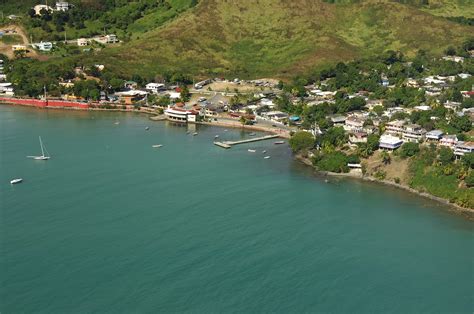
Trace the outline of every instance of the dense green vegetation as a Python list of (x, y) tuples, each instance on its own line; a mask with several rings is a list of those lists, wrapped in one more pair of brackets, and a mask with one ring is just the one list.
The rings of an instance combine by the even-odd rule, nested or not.
[(454, 163), (445, 161), (444, 164), (441, 160), (446, 159), (446, 151), (438, 151), (433, 147), (424, 147), (419, 154), (414, 157), (410, 162), (409, 170), (412, 178), (410, 182), (410, 187), (447, 199), (454, 203), (464, 206), (474, 208), (474, 200), (471, 189), (466, 189), (459, 186), (460, 179), (464, 179), (465, 184), (472, 187), (473, 168), (471, 164), (467, 160), (472, 160), (473, 154), (468, 155), (463, 158), (462, 162)]
[(49, 12), (45, 10), (39, 15), (35, 15), (34, 9), (27, 10), (28, 14), (22, 21), (33, 38), (44, 40), (63, 40), (66, 34), (68, 38), (90, 37), (102, 34), (117, 34), (121, 40), (127, 41), (155, 28), (160, 26), (196, 4), (196, 0), (169, 0), (107, 1), (78, 0), (70, 2), (75, 6), (66, 12)]
[(362, 1), (355, 3), (333, 5), (319, 1), (302, 1), (282, 2), (271, 0), (252, 1), (248, 0), (231, 2), (220, 0), (200, 1), (197, 7), (163, 27), (146, 33), (122, 47), (105, 51), (97, 57), (100, 62), (108, 64), (125, 75), (132, 74), (126, 64), (132, 64), (134, 69), (142, 74), (150, 75), (167, 71), (206, 76), (211, 75), (237, 75), (243, 77), (252, 77), (275, 75), (286, 77), (305, 72), (309, 69), (337, 62), (379, 54), (387, 50), (402, 51), (405, 55), (414, 56), (419, 49), (441, 54), (449, 45), (459, 45), (472, 31), (473, 27), (434, 17), (412, 6), (386, 1)]

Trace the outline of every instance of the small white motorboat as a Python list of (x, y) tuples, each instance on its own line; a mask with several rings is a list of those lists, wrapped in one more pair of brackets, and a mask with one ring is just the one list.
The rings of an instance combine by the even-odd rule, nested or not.
[(194, 136), (198, 135), (198, 133), (196, 132), (194, 132), (193, 135)]
[(146, 130), (149, 130), (150, 128), (148, 126), (144, 129)]
[(22, 182), (24, 180), (21, 178), (15, 178), (17, 179), (13, 179), (9, 182), (12, 184), (17, 184)]
[(256, 136), (256, 133), (250, 133), (249, 136)]
[(262, 152), (263, 154), (267, 154), (265, 153), (268, 151), (264, 150)]
[(214, 139), (215, 137), (216, 139), (219, 138), (219, 135), (215, 135)]
[(272, 157), (270, 156), (265, 156), (264, 159), (270, 159)]
[(118, 125), (121, 123), (118, 121), (117, 121), (113, 124)]
[(277, 141), (273, 143), (276, 145), (285, 144), (285, 141)]
[(152, 145), (153, 148), (159, 148), (163, 146), (162, 144), (155, 144), (157, 145)]
[(257, 151), (253, 149), (248, 149), (248, 152), (254, 153)]

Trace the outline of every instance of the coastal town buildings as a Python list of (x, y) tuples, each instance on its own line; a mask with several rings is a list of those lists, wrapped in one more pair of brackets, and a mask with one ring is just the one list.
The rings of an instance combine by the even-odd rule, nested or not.
[(183, 108), (169, 106), (164, 112), (166, 118), (170, 121), (183, 123), (190, 122), (195, 122), (198, 114), (198, 112), (194, 110), (183, 109)]
[(146, 90), (151, 92), (152, 93), (157, 94), (161, 91), (165, 89), (165, 85), (161, 83), (148, 83), (145, 87)]
[(381, 149), (394, 150), (398, 148), (403, 144), (403, 140), (402, 140), (399, 138), (391, 135), (385, 134), (381, 136), (379, 142), (379, 146)]
[(464, 154), (474, 153), (474, 142), (472, 141), (468, 142), (460, 142), (456, 145), (454, 150), (454, 154), (459, 157), (466, 155)]
[(458, 142), (457, 136), (455, 135), (443, 135), (441, 139), (439, 140), (439, 144), (442, 146), (448, 147), (453, 149), (456, 145)]

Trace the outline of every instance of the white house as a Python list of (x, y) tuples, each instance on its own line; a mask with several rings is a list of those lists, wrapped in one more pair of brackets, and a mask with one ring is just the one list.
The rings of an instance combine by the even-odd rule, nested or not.
[(458, 156), (464, 156), (465, 154), (474, 153), (474, 142), (470, 141), (472, 142), (459, 142), (456, 146), (454, 150), (454, 154)]
[(145, 89), (153, 93), (157, 94), (159, 91), (164, 89), (165, 87), (165, 85), (160, 83), (152, 83), (154, 82), (146, 84)]
[(53, 11), (53, 8), (49, 6), (41, 4), (34, 6), (33, 9), (35, 12), (35, 14), (41, 16), (41, 11), (44, 10), (51, 12)]
[(63, 1), (59, 1), (57, 2), (56, 3), (56, 11), (64, 11), (62, 12), (68, 11), (71, 6), (68, 2)]
[(41, 51), (51, 51), (53, 47), (53, 44), (50, 42), (42, 42), (34, 44), (34, 47)]
[(427, 140), (439, 141), (442, 137), (444, 133), (443, 131), (439, 130), (433, 130), (428, 132), (427, 132), (425, 136)]
[(405, 126), (403, 131), (402, 133), (402, 137), (405, 141), (409, 142), (413, 142), (417, 143), (421, 141), (424, 137), (426, 133), (426, 129), (425, 131), (420, 125), (414, 124), (410, 124)]
[(440, 140), (440, 145), (452, 148), (454, 148), (458, 142), (457, 136), (455, 135), (443, 135), (441, 139)]
[(77, 45), (81, 47), (86, 46), (89, 44), (89, 40), (85, 38), (78, 38), (77, 41)]
[(389, 135), (385, 135), (385, 134), (381, 136), (379, 142), (379, 147), (385, 149), (393, 150), (398, 148), (403, 144), (403, 140), (402, 140), (397, 137), (396, 137)]

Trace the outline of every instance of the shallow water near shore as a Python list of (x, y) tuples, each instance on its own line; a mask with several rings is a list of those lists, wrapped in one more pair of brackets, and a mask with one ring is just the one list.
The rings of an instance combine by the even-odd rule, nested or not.
[[(287, 145), (273, 145), (273, 140), (236, 146), (227, 151), (212, 144), (215, 134), (222, 140), (246, 138), (250, 132), (206, 126), (178, 126), (163, 122), (151, 122), (144, 116), (134, 114), (62, 111), (0, 106), (0, 313), (167, 312), (335, 312), (339, 313), (394, 312), (426, 312), (473, 313), (474, 224), (437, 203), (396, 189), (352, 180), (330, 179), (328, 183), (293, 159)], [(39, 134), (53, 158), (46, 162), (31, 160), (25, 156), (39, 153)], [(25, 182), (11, 187), (9, 180), (21, 176)], [(263, 149), (272, 158), (263, 160)], [(155, 144), (163, 144), (162, 148), (151, 148)]]

